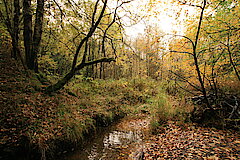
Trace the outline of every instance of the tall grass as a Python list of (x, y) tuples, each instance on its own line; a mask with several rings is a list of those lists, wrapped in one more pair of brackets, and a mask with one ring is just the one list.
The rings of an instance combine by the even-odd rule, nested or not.
[[(57, 94), (53, 97), (41, 94), (42, 104), (33, 108), (33, 104), (31, 107), (23, 108), (23, 115), (27, 116), (29, 112), (29, 117), (39, 117), (37, 118), (31, 118), (31, 122), (27, 127), (27, 136), (30, 140), (32, 144), (39, 145), (43, 151), (48, 150), (54, 147), (52, 142), (56, 140), (61, 140), (75, 143), (82, 140), (87, 133), (94, 130), (97, 125), (108, 125), (117, 117), (121, 117), (125, 115), (136, 115), (144, 113), (148, 113), (152, 118), (152, 128), (156, 128), (168, 121), (180, 116), (184, 112), (183, 108), (179, 107), (174, 98), (167, 94), (166, 84), (149, 79), (135, 79), (129, 80), (125, 79), (115, 80), (84, 80), (80, 79), (75, 80), (68, 84), (67, 91), (71, 91), (75, 96), (67, 94), (66, 90), (61, 92), (61, 96)], [(39, 96), (40, 95), (36, 94), (36, 101)], [(175, 89), (169, 86), (167, 88)], [(40, 119), (40, 113), (42, 114)]]
[[(186, 101), (182, 91), (177, 88), (174, 84), (174, 82), (170, 82), (166, 84), (166, 82), (159, 82), (158, 90), (158, 94), (150, 99), (148, 103), (152, 104), (151, 105), (151, 113), (152, 117), (151, 124), (151, 130), (154, 132), (158, 130), (156, 129), (163, 125), (168, 121), (176, 120), (181, 122), (188, 121), (189, 119), (189, 114), (192, 110), (193, 106)], [(175, 93), (174, 94), (174, 95), (171, 94)]]

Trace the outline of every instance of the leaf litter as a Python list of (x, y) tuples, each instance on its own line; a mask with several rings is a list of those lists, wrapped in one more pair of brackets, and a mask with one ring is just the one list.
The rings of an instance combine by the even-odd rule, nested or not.
[[(225, 130), (219, 130), (212, 128), (201, 127), (195, 125), (187, 126), (187, 124), (178, 124), (177, 122), (169, 121), (164, 127), (162, 132), (156, 135), (152, 135), (145, 139), (144, 143), (144, 147), (143, 151), (145, 160), (150, 160), (173, 159), (199, 159), (208, 160), (229, 159), (233, 160), (240, 159), (240, 145), (239, 132), (235, 131)], [(132, 157), (128, 159), (133, 159)]]

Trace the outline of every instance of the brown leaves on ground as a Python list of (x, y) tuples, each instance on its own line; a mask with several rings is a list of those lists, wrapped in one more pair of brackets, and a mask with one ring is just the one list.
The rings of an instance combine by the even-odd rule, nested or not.
[(3, 53), (0, 50), (0, 70), (1, 74), (0, 79), (0, 112), (1, 116), (0, 120), (1, 124), (0, 131), (0, 149), (3, 148), (18, 146), (27, 141), (22, 142), (22, 139), (28, 138), (32, 143), (41, 143), (50, 139), (57, 136), (61, 136), (61, 131), (63, 127), (58, 121), (59, 104), (63, 103), (62, 100), (69, 101), (66, 103), (74, 103), (75, 101), (74, 97), (70, 96), (64, 92), (50, 96), (41, 92), (36, 90), (36, 89), (40, 83), (35, 77), (35, 80), (29, 71), (29, 76), (24, 72), (26, 72), (20, 64), (16, 61), (10, 58), (11, 57), (7, 53)]
[(210, 160), (225, 159), (240, 159), (240, 139), (239, 133), (232, 131), (219, 130), (210, 128), (206, 128), (193, 126), (179, 125), (175, 122), (168, 122), (168, 125), (164, 128), (165, 132), (151, 137), (147, 141), (145, 144), (144, 155), (144, 159), (147, 160), (175, 159), (206, 159)]

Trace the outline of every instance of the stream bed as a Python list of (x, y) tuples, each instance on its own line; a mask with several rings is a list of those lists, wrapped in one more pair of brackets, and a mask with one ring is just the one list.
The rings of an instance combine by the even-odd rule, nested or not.
[(149, 123), (149, 118), (143, 118), (141, 119), (137, 118), (135, 119), (130, 117), (126, 117), (109, 127), (105, 127), (101, 128), (97, 131), (96, 135), (86, 141), (81, 148), (77, 149), (73, 152), (66, 155), (62, 160), (108, 160), (127, 159), (130, 153), (140, 148)]

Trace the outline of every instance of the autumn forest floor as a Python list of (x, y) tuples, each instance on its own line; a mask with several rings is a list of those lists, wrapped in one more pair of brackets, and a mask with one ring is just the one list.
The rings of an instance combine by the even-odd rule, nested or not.
[(210, 160), (225, 159), (240, 159), (240, 139), (239, 133), (223, 130), (219, 130), (212, 128), (205, 128), (198, 126), (183, 124), (179, 125), (177, 122), (169, 121), (163, 129), (161, 133), (151, 137), (146, 141), (146, 146), (144, 155), (145, 159), (206, 159)]
[(143, 136), (143, 141), (140, 143), (136, 142), (127, 146), (122, 147), (118, 159), (121, 160), (126, 159), (133, 160), (138, 158), (142, 151), (143, 155), (143, 159), (147, 160), (174, 159), (201, 159), (208, 160), (229, 159), (234, 160), (240, 159), (240, 137), (238, 132), (226, 130), (221, 130), (213, 128), (203, 127), (193, 123), (184, 123), (177, 121), (167, 121), (165, 124), (158, 128), (159, 129), (157, 134), (151, 134), (149, 128), (150, 123), (148, 119), (144, 118), (137, 119), (131, 120), (127, 123), (123, 122), (125, 127), (120, 127), (126, 130), (132, 129), (133, 130), (140, 130), (144, 131)]
[[(0, 159), (15, 159), (9, 156), (16, 151), (22, 152), (27, 150), (29, 155), (29, 159), (35, 156), (42, 157), (45, 150), (47, 155), (51, 155), (51, 152), (58, 153), (66, 149), (59, 147), (59, 143), (64, 143), (71, 147), (77, 143), (81, 143), (85, 136), (94, 130), (99, 125), (103, 126), (108, 125), (116, 119), (128, 114), (133, 115), (144, 114), (152, 116), (148, 124), (145, 138), (144, 138), (141, 150), (132, 146), (126, 149), (122, 149), (118, 159), (134, 159), (137, 151), (144, 153), (144, 159), (211, 159), (240, 159), (240, 137), (239, 132), (231, 130), (221, 130), (199, 126), (190, 122), (184, 124), (182, 115), (186, 115), (182, 107), (176, 111), (168, 108), (159, 108), (160, 105), (167, 107), (175, 106), (181, 104), (161, 93), (155, 82), (131, 81), (112, 81), (107, 83), (103, 81), (97, 81), (76, 83), (71, 83), (63, 91), (49, 95), (42, 92), (39, 89), (42, 85), (36, 77), (32, 73), (26, 74), (20, 64), (13, 60), (5, 53), (0, 53), (0, 70), (1, 74), (0, 79), (0, 101), (1, 105), (0, 110), (1, 115), (0, 146)], [(152, 119), (162, 120), (166, 118), (160, 125)], [(74, 95), (68, 93), (71, 91)], [(137, 123), (132, 126), (136, 127)]]

